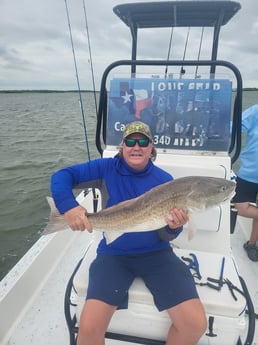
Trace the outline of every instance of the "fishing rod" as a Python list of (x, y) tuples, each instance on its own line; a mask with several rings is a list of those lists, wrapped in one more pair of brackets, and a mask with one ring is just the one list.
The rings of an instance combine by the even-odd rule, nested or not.
[[(171, 27), (171, 31), (169, 44), (168, 48), (167, 61), (169, 61), (170, 57), (171, 48), (172, 44), (172, 40), (174, 31), (174, 27)], [(165, 79), (167, 78), (168, 66), (169, 65), (166, 65), (165, 70)]]
[[(185, 44), (183, 56), (182, 60), (184, 61), (185, 59), (186, 51), (188, 43), (190, 31), (190, 27), (188, 27), (187, 35)], [(185, 70), (183, 65), (182, 64), (180, 71), (180, 77), (181, 79), (182, 75), (184, 75), (186, 71)]]
[(92, 60), (91, 46), (90, 39), (88, 23), (87, 16), (85, 1), (86, 0), (83, 0), (84, 17), (85, 21), (86, 34), (87, 34), (88, 47), (90, 59), (90, 63), (91, 69), (92, 80), (94, 96), (95, 105), (96, 117), (97, 115), (97, 101), (96, 94), (95, 81), (93, 65)]
[[(70, 40), (72, 49), (74, 65), (76, 76), (78, 91), (79, 96), (79, 100), (81, 111), (83, 124), (84, 132), (86, 147), (89, 162), (91, 159), (88, 137), (86, 123), (82, 98), (80, 83), (78, 72), (77, 64), (74, 47), (72, 32), (71, 27), (69, 12), (68, 6), (67, 4), (67, 0), (64, 0), (66, 8), (67, 19), (70, 37)], [(95, 213), (97, 209), (98, 199), (98, 195), (97, 197), (95, 188), (92, 188), (93, 196), (93, 208)]]
[[(204, 27), (202, 27), (201, 37), (200, 42), (198, 54), (197, 60), (199, 61), (200, 60), (200, 56), (202, 44), (203, 41)], [(195, 78), (195, 79), (199, 77), (197, 74), (199, 65), (196, 65)]]
[(82, 99), (82, 97), (80, 83), (78, 72), (77, 64), (74, 47), (73, 39), (70, 21), (69, 11), (67, 3), (67, 0), (64, 0), (66, 8), (66, 10), (68, 25), (70, 37), (71, 44), (73, 56), (74, 66), (76, 74), (77, 85), (78, 89), (79, 99), (82, 116), (84, 130), (85, 140), (88, 158), (90, 161), (90, 153), (88, 139), (86, 124), (84, 110)]
[[(84, 17), (85, 21), (85, 25), (87, 37), (89, 54), (90, 60), (91, 71), (93, 88), (94, 97), (95, 107), (95, 111), (97, 117), (97, 101), (96, 94), (95, 81), (93, 65), (92, 60), (91, 47), (89, 31), (88, 25), (87, 14), (86, 9), (85, 0), (83, 0)], [(93, 208), (94, 212), (96, 212), (98, 207), (98, 196), (96, 193), (96, 192), (95, 188), (92, 188), (93, 198)]]

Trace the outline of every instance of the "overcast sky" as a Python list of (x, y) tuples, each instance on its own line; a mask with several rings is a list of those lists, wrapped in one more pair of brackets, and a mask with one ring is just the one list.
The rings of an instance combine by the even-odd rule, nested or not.
[[(27, 89), (77, 89), (74, 65), (64, 0), (0, 0), (0, 90)], [(144, 0), (85, 0), (92, 55), (92, 61), (96, 87), (98, 91), (100, 78), (105, 67), (114, 60), (129, 59), (131, 52), (130, 34), (129, 30), (112, 11), (113, 7), (118, 4), (132, 2), (144, 2)], [(218, 59), (228, 60), (237, 66), (242, 74), (244, 87), (258, 87), (258, 0), (240, 0), (242, 8), (227, 25), (221, 29)], [(83, 6), (83, 0), (67, 0), (69, 11), (75, 52), (81, 87), (83, 89), (92, 89), (92, 83), (86, 27)], [(141, 47), (138, 58), (166, 58), (168, 51), (170, 32), (159, 32), (155, 34), (151, 31), (140, 37)], [(175, 29), (173, 36), (174, 47), (171, 53), (174, 58), (182, 59), (184, 52), (187, 31), (180, 29)], [(194, 46), (187, 45), (185, 59), (197, 59), (201, 30), (190, 31), (189, 40)], [(205, 31), (200, 59), (207, 58), (206, 54)]]

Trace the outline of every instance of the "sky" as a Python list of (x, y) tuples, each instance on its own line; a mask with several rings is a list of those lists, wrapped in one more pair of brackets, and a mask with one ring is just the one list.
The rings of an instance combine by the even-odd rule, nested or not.
[[(0, 90), (73, 90), (78, 88), (66, 10), (67, 3), (73, 39), (73, 43), (80, 88), (88, 90), (93, 88), (93, 84), (98, 91), (102, 74), (107, 65), (116, 60), (131, 58), (131, 38), (129, 29), (113, 12), (113, 7), (121, 3), (138, 2), (145, 2), (145, 0), (65, 0), (24, 0), (0, 0)], [(258, 53), (258, 2), (254, 0), (239, 0), (242, 8), (221, 30), (218, 59), (230, 61), (239, 69), (242, 75), (244, 87), (258, 87), (258, 65), (257, 61)], [(152, 30), (139, 35), (139, 43), (138, 58), (166, 59), (168, 52), (168, 47), (171, 31)], [(171, 51), (171, 58), (182, 59), (185, 51), (185, 59), (197, 59), (200, 45), (201, 29), (190, 30), (188, 42), (186, 47), (187, 29), (174, 29), (172, 39), (173, 47)], [(208, 54), (209, 30), (204, 32), (200, 59), (209, 58)], [(87, 35), (84, 7), (86, 11), (89, 39)], [(89, 52), (89, 43), (91, 50), (91, 56)]]

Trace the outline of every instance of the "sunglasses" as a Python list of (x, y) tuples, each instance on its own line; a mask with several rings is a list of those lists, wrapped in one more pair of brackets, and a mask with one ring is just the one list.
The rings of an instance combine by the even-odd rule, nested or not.
[(130, 138), (128, 139), (124, 139), (124, 142), (127, 147), (134, 147), (136, 144), (137, 142), (140, 147), (147, 147), (149, 144), (150, 140), (146, 138), (138, 139), (134, 139)]

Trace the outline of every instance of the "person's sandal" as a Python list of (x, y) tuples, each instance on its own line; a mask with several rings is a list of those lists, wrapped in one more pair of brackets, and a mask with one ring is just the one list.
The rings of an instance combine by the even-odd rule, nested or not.
[(243, 246), (246, 251), (248, 256), (250, 260), (257, 262), (258, 260), (258, 248), (257, 246), (253, 244), (249, 244), (249, 242), (246, 242)]

